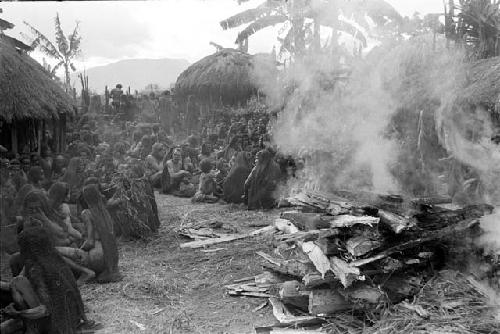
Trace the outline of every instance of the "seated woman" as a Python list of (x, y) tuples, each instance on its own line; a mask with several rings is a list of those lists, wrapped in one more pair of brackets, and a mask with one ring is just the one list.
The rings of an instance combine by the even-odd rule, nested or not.
[(274, 194), (281, 174), (278, 164), (273, 159), (273, 154), (267, 149), (258, 152), (256, 157), (255, 166), (245, 182), (245, 199), (249, 210), (260, 209), (269, 209), (274, 207), (276, 200)]
[(70, 203), (73, 204), (77, 203), (78, 198), (80, 197), (82, 184), (85, 178), (85, 176), (82, 164), (79, 157), (71, 158), (65, 172), (60, 181), (67, 183), (70, 189)]
[(212, 171), (212, 163), (210, 159), (205, 159), (200, 162), (200, 168), (202, 173), (200, 177), (199, 187), (196, 193), (192, 199), (192, 202), (201, 202), (214, 203), (219, 199), (214, 195), (216, 191), (216, 186), (215, 175), (211, 173)]
[(24, 260), (24, 275), (14, 278), (11, 284), (11, 291), (14, 302), (10, 304), (3, 311), (12, 317), (21, 319), (25, 322), (26, 333), (75, 333), (80, 329), (90, 329), (94, 324), (88, 320), (84, 312), (84, 305), (78, 288), (71, 270), (53, 246), (51, 237), (43, 227), (32, 227), (24, 230), (19, 236), (19, 243), (21, 255)]
[[(97, 275), (97, 282), (102, 283), (115, 282), (123, 279), (118, 268), (118, 250), (116, 240), (113, 231), (113, 221), (103, 202), (103, 197), (95, 184), (88, 184), (83, 189), (83, 197), (88, 208), (82, 210), (82, 218), (86, 225), (87, 229), (87, 234), (86, 239), (80, 249), (65, 247), (57, 247), (59, 253), (75, 262), (79, 265), (91, 270)], [(91, 278), (85, 276), (78, 280), (82, 282)]]
[(246, 152), (238, 152), (233, 159), (232, 166), (223, 184), (223, 188), (224, 200), (229, 203), (242, 203), (245, 190), (245, 182), (252, 169), (250, 160), (251, 158), (250, 153)]
[[(76, 221), (76, 217), (71, 217), (69, 205), (65, 203), (69, 198), (69, 188), (67, 184), (62, 182), (55, 182), (51, 187), (48, 192), (49, 201), (52, 209), (56, 211), (61, 217), (65, 226), (71, 242), (77, 246), (82, 238), (81, 230), (83, 232), (83, 227), (81, 223)], [(73, 227), (75, 224), (78, 228)]]

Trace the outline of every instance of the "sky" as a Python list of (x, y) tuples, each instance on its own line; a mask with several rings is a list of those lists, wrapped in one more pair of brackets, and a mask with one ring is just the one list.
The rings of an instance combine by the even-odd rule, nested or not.
[[(24, 40), (20, 32), (28, 33), (28, 28), (23, 24), (25, 20), (54, 41), (54, 16), (59, 13), (63, 30), (68, 35), (79, 21), (82, 38), (82, 54), (75, 63), (79, 70), (115, 62), (122, 59), (143, 58), (182, 58), (192, 63), (214, 52), (215, 48), (208, 43), (212, 41), (225, 47), (235, 47), (234, 41), (238, 33), (238, 28), (225, 31), (220, 27), (219, 22), (243, 10), (257, 6), (265, 0), (250, 0), (239, 5), (237, 0), (158, 0), (154, 1), (115, 1), (11, 2), (0, 3), (3, 12), (0, 16), (16, 25), (14, 29), (7, 32), (11, 36)], [(415, 12), (426, 13), (443, 11), (443, 0), (385, 0), (391, 4), (404, 16), (411, 15)], [(278, 28), (259, 31), (249, 40), (249, 53), (270, 52), (274, 46), (278, 47), (277, 34)], [(41, 62), (42, 55), (34, 51), (31, 55)]]

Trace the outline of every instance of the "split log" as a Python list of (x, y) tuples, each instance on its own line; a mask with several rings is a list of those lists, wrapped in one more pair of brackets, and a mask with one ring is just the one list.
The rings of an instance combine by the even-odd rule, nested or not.
[(310, 241), (301, 244), (301, 247), (304, 253), (307, 254), (319, 273), (324, 277), (327, 272), (331, 269), (330, 262), (328, 258), (314, 242)]
[(278, 230), (286, 234), (293, 234), (298, 232), (299, 230), (290, 220), (278, 218), (274, 221), (273, 226)]
[(244, 296), (248, 297), (265, 298), (269, 298), (274, 296), (272, 295), (267, 293), (257, 292), (245, 292), (247, 291), (240, 292), (236, 292), (230, 291), (229, 290), (228, 295), (233, 296)]
[(400, 274), (398, 275), (392, 275), (388, 278), (383, 276), (379, 278), (381, 288), (385, 291), (387, 295), (391, 302), (397, 303), (414, 295), (418, 293), (422, 287), (423, 283), (422, 275), (416, 276), (412, 276), (405, 274)]
[(280, 283), (284, 281), (280, 276), (272, 272), (268, 271), (264, 271), (262, 274), (256, 275), (254, 279), (255, 283), (266, 284), (275, 284)]
[(270, 256), (262, 252), (256, 253), (264, 258), (271, 263), (264, 263), (263, 267), (272, 271), (285, 275), (301, 279), (303, 277), (309, 273), (316, 272), (314, 265), (311, 263), (303, 263), (297, 260), (293, 259), (287, 260), (277, 259)]
[(316, 240), (315, 243), (321, 250), (324, 254), (328, 256), (337, 255), (339, 254), (341, 249), (340, 247), (339, 240), (338, 238), (328, 237), (321, 237)]
[(335, 283), (339, 281), (337, 277), (332, 273), (328, 272), (323, 278), (319, 273), (310, 273), (303, 276), (302, 281), (304, 283), (305, 287), (311, 289), (311, 288), (315, 288), (320, 286)]
[(282, 302), (286, 305), (290, 305), (303, 311), (307, 311), (309, 303), (309, 291), (305, 291), (305, 287), (298, 282), (294, 280), (295, 281), (288, 281), (283, 283), (279, 293), (280, 298)]
[(366, 216), (341, 215), (335, 217), (330, 223), (330, 228), (336, 228), (351, 227), (358, 224), (372, 226), (379, 223), (380, 218), (376, 217)]
[(410, 218), (406, 217), (390, 212), (383, 210), (378, 210), (378, 217), (380, 217), (380, 223), (386, 226), (395, 233), (399, 234), (404, 231), (416, 226), (416, 222)]
[(246, 238), (269, 232), (275, 231), (275, 226), (267, 226), (265, 227), (247, 234), (237, 234), (227, 235), (217, 234), (221, 237), (217, 238), (210, 238), (210, 239), (194, 241), (181, 244), (179, 248), (189, 248), (194, 249), (212, 245)]
[(349, 264), (341, 259), (336, 257), (331, 257), (330, 259), (331, 269), (335, 275), (340, 281), (344, 287), (348, 287), (355, 281), (360, 280), (364, 280), (364, 276), (360, 275), (360, 270), (351, 264)]
[(354, 237), (349, 239), (346, 243), (346, 248), (349, 253), (355, 257), (359, 257), (364, 255), (382, 246), (382, 242), (379, 240), (372, 240), (364, 236)]
[(416, 214), (415, 217), (417, 220), (417, 225), (422, 228), (427, 229), (436, 229), (443, 228), (450, 225), (455, 224), (463, 220), (479, 218), (492, 212), (492, 207), (488, 205), (473, 205), (455, 210), (448, 210), (436, 207), (431, 208), (423, 212)]
[(276, 235), (274, 239), (284, 242), (304, 242), (316, 240), (319, 238), (324, 238), (332, 236), (339, 235), (340, 231), (337, 229), (328, 229), (326, 230), (313, 230), (305, 232), (300, 231), (296, 233), (289, 235)]
[(476, 218), (471, 220), (466, 220), (458, 224), (441, 229), (441, 230), (423, 233), (420, 238), (415, 239), (392, 247), (379, 253), (369, 258), (356, 260), (352, 262), (350, 262), (350, 266), (356, 267), (360, 267), (365, 265), (385, 258), (392, 254), (418, 246), (428, 242), (451, 237), (456, 234), (463, 232), (479, 224), (479, 222)]
[(424, 205), (428, 205), (445, 204), (452, 203), (452, 198), (448, 196), (433, 196), (429, 197), (426, 197), (414, 198), (409, 201), (415, 206)]
[(273, 308), (273, 314), (278, 321), (282, 324), (290, 325), (309, 324), (320, 323), (323, 321), (313, 316), (294, 316), (279, 299), (274, 297), (270, 297), (269, 300)]
[(334, 290), (328, 289), (315, 289), (310, 292), (309, 297), (309, 306), (308, 310), (310, 314), (315, 315), (325, 315), (353, 308), (353, 304), (348, 301), (338, 292)]
[(286, 219), (290, 221), (301, 230), (305, 231), (316, 230), (329, 227), (329, 223), (322, 220), (322, 214), (312, 213), (304, 213), (296, 211), (289, 211), (281, 213), (281, 218)]
[(360, 306), (363, 308), (369, 307), (373, 308), (374, 306), (387, 301), (385, 292), (380, 289), (375, 287), (365, 286), (360, 286), (360, 287), (345, 289), (346, 290), (338, 289), (339, 293), (343, 295), (348, 301)]
[(271, 327), (257, 327), (255, 328), (256, 334), (327, 334), (328, 332), (324, 330), (320, 329), (310, 329), (296, 328), (298, 329), (293, 328)]

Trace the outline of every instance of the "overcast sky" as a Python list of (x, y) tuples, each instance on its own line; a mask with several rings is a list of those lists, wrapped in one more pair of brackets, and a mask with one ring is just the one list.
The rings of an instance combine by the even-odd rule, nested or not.
[[(220, 21), (243, 10), (259, 5), (264, 0), (254, 0), (238, 5), (237, 0), (163, 0), (161, 1), (109, 1), (73, 2), (69, 1), (59, 2), (6, 2), (0, 3), (3, 12), (0, 16), (17, 25), (8, 34), (21, 39), (19, 32), (28, 32), (22, 21), (28, 22), (54, 41), (54, 26), (53, 19), (58, 11), (63, 29), (67, 35), (73, 30), (76, 21), (80, 22), (80, 29), (82, 37), (82, 54), (76, 66), (81, 69), (132, 58), (181, 58), (194, 62), (215, 51), (214, 47), (209, 45), (210, 40), (226, 47), (233, 47), (239, 28), (223, 31), (219, 24)], [(403, 15), (410, 15), (417, 11), (421, 13), (443, 12), (443, 0), (387, 0)], [(270, 29), (256, 33), (249, 41), (249, 53), (264, 52), (271, 52), (273, 45), (278, 44), (276, 40), (276, 30)], [(33, 54), (34, 57), (40, 59), (39, 54)]]

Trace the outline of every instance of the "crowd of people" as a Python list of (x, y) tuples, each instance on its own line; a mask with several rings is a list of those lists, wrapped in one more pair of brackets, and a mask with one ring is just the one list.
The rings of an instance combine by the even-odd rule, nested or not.
[(67, 134), (67, 151), (53, 156), (49, 145), (45, 142), (40, 154), (3, 155), (1, 162), (1, 201), (2, 252), (10, 254), (9, 264), (14, 278), (10, 283), (2, 282), (2, 294), (7, 294), (9, 298), (2, 298), (2, 333), (14, 332), (21, 328), (69, 328), (59, 332), (72, 333), (79, 326), (94, 326), (86, 319), (78, 286), (92, 280), (102, 283), (115, 282), (123, 278), (119, 271), (117, 238), (140, 238), (157, 232), (160, 224), (154, 192), (190, 198), (193, 203), (235, 203), (250, 209), (272, 209), (277, 203), (279, 185), (294, 176), (301, 165), (290, 158), (279, 156), (269, 140), (267, 115), (245, 115), (218, 122), (207, 122), (199, 135), (192, 134), (182, 141), (175, 140), (158, 124), (140, 127), (124, 122), (120, 131), (99, 131), (96, 120), (82, 119), (75, 128), (80, 129)]

